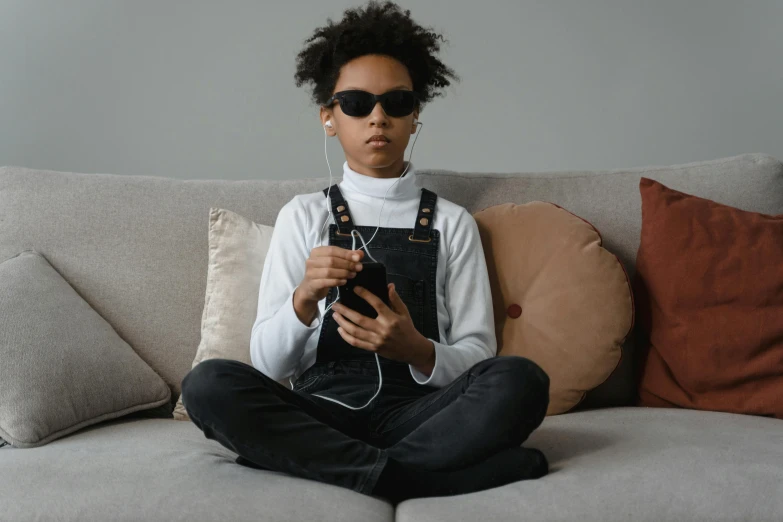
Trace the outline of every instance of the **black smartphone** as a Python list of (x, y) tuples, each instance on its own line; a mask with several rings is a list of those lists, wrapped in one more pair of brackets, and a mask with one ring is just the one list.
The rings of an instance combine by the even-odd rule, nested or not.
[(388, 294), (387, 279), (386, 269), (384, 264), (377, 262), (369, 262), (367, 263), (362, 263), (362, 270), (357, 273), (356, 277), (352, 279), (348, 279), (346, 284), (339, 287), (340, 295), (338, 302), (351, 309), (361, 314), (374, 319), (378, 315), (376, 310), (363, 298), (354, 292), (354, 287), (360, 286), (368, 290), (377, 296), (388, 306), (390, 306)]

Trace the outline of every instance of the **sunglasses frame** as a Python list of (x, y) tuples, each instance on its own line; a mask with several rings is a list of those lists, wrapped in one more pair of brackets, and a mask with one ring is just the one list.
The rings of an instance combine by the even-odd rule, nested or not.
[[(404, 117), (409, 115), (415, 111), (419, 104), (420, 99), (418, 94), (414, 90), (399, 89), (391, 90), (379, 95), (376, 95), (367, 91), (355, 89), (338, 92), (331, 96), (324, 107), (331, 107), (335, 101), (340, 101), (341, 106), (343, 102), (342, 97), (347, 93), (359, 92), (370, 96), (373, 100), (370, 111), (365, 114), (355, 115), (345, 114), (354, 117), (365, 117), (371, 114), (378, 102), (380, 101), (383, 109), (386, 114), (391, 117)], [(397, 116), (389, 115), (387, 110), (384, 105), (387, 98), (392, 94), (399, 92), (412, 93), (414, 100), (414, 105), (412, 111), (406, 114)]]

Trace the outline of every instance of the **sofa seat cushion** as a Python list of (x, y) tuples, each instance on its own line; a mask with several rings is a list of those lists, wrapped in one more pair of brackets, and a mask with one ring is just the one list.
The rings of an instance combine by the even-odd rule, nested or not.
[(144, 419), (124, 417), (91, 426), (40, 447), (25, 449), (0, 447), (0, 519), (21, 522), (37, 520), (80, 521), (102, 520), (187, 522), (220, 520), (257, 522), (272, 521), (390, 521), (394, 519), (394, 507), (387, 502), (343, 488), (237, 464), (235, 453), (205, 436), (193, 423), (167, 419)]
[(398, 505), (397, 521), (414, 522), (497, 520), (552, 521), (633, 521), (637, 522), (694, 521), (783, 521), (783, 420), (737, 414), (660, 408), (617, 408), (587, 411), (548, 417), (523, 445), (542, 449), (550, 463), (550, 474), (538, 480), (517, 482), (500, 488), (454, 497), (409, 500)]

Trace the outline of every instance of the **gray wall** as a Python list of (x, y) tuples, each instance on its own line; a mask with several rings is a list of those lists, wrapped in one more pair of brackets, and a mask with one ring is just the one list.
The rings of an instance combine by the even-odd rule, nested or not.
[[(537, 1), (401, 0), (417, 21), (443, 32), (449, 41), (441, 56), (463, 79), (422, 111), (423, 128), (412, 159), (417, 168), (444, 168), (462, 171), (505, 172), (615, 168), (682, 163), (757, 151), (783, 157), (783, 0), (601, 0)], [(305, 178), (328, 175), (323, 153), (323, 133), (306, 91), (293, 86), (294, 60), (305, 38), (328, 18), (340, 19), (343, 9), (362, 2), (310, 0), (269, 1), (57, 0), (0, 0), (0, 164), (69, 171), (168, 176), (191, 179)], [(344, 157), (336, 139), (328, 141), (332, 170), (339, 174)]]

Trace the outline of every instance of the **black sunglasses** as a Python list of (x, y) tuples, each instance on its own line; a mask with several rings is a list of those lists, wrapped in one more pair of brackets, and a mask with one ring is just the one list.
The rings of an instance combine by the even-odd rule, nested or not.
[(381, 102), (382, 108), (387, 115), (393, 117), (402, 117), (411, 114), (416, 107), (418, 98), (417, 94), (413, 91), (407, 90), (392, 90), (380, 95), (376, 95), (362, 90), (348, 90), (335, 93), (326, 103), (327, 107), (331, 106), (335, 100), (339, 101), (342, 110), (347, 116), (362, 117), (369, 115), (373, 110), (377, 102)]

